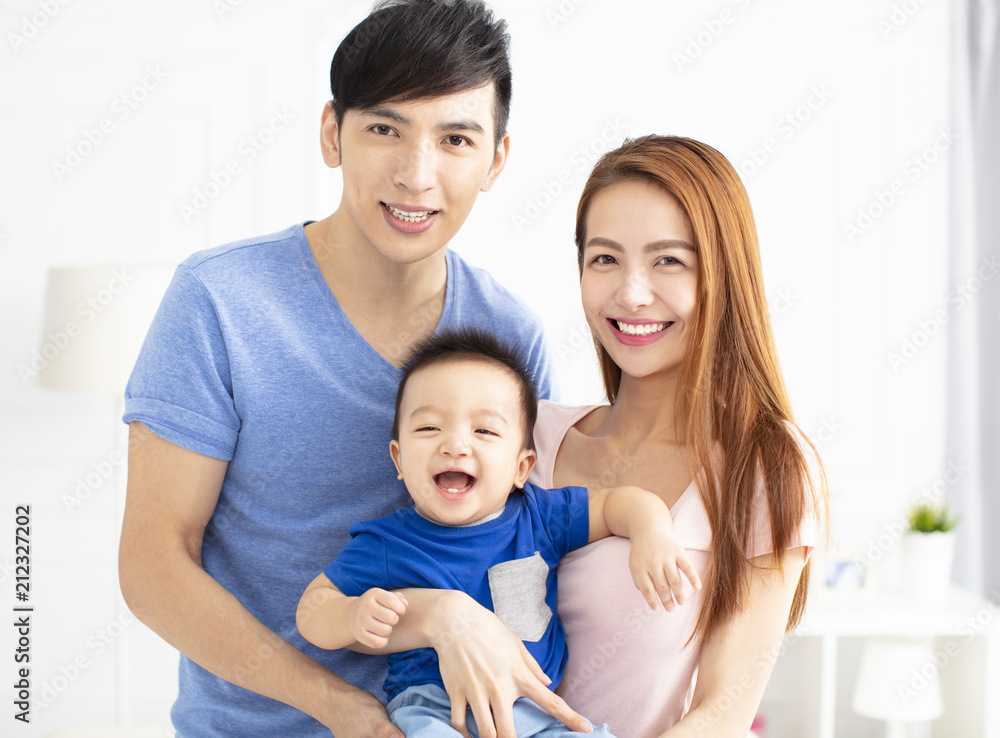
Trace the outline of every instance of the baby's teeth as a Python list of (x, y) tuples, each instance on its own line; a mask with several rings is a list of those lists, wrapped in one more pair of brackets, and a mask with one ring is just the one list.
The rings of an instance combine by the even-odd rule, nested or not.
[(459, 489), (455, 488), (448, 488), (448, 492), (453, 493), (457, 493)]

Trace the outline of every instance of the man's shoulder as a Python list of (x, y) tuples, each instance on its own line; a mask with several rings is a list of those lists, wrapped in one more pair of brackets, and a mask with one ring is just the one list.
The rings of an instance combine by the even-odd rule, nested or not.
[(268, 261), (286, 259), (295, 254), (295, 247), (301, 244), (305, 234), (300, 223), (274, 233), (242, 239), (193, 253), (181, 265), (201, 274), (207, 274), (238, 269), (242, 266), (257, 269), (263, 268)]
[(502, 307), (502, 315), (509, 324), (525, 326), (540, 331), (542, 322), (537, 315), (523, 300), (501, 283), (485, 269), (470, 264), (455, 252), (450, 250), (447, 253), (449, 273), (454, 277), (457, 284), (456, 301), (462, 310), (489, 308), (494, 316), (500, 315), (495, 310)]
[(524, 301), (499, 282), (497, 278), (481, 267), (474, 266), (453, 251), (448, 251), (448, 267), (455, 272), (461, 291), (456, 297), (464, 303), (482, 302), (491, 306), (502, 305), (517, 312), (521, 317), (529, 318), (534, 321), (539, 320)]

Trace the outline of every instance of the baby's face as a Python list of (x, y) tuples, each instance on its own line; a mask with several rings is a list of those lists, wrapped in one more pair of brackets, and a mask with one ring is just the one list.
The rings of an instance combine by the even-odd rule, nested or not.
[(524, 448), (519, 385), (510, 374), (493, 364), (469, 359), (448, 361), (421, 368), (411, 375), (405, 387), (399, 410), (398, 424), (399, 440), (390, 443), (391, 455), (418, 510), (426, 517), (446, 525), (461, 525), (473, 522), (502, 509), (512, 488), (523, 486), (535, 459), (535, 453)]

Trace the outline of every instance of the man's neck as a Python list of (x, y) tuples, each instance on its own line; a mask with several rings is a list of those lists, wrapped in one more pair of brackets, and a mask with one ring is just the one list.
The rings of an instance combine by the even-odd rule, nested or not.
[(417, 263), (403, 264), (388, 260), (367, 242), (356, 229), (350, 217), (339, 210), (326, 219), (306, 226), (306, 233), (312, 253), (328, 286), (347, 317), (366, 341), (393, 365), (400, 366), (414, 345), (428, 337), (434, 332), (443, 311), (447, 280), (446, 247)]

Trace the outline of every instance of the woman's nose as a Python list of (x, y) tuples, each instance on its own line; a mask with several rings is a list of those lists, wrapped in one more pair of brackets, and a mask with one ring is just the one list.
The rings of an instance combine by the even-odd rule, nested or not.
[(651, 303), (653, 299), (652, 291), (649, 281), (648, 274), (641, 270), (635, 270), (627, 273), (619, 287), (617, 297), (619, 304), (629, 310), (634, 311)]

